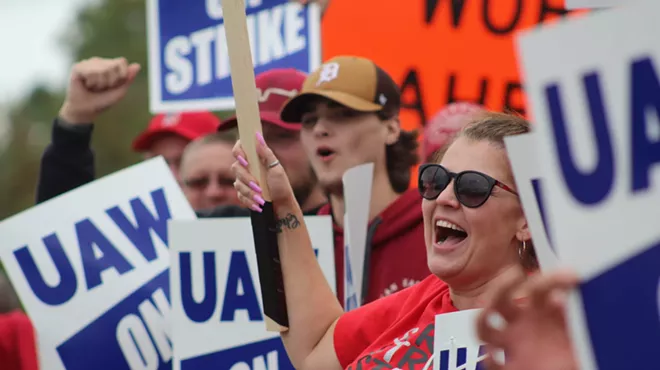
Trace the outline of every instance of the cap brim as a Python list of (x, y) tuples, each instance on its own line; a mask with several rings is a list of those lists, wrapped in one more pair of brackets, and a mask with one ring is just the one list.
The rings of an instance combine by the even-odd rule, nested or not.
[(146, 130), (139, 134), (134, 140), (132, 144), (133, 151), (142, 152), (149, 150), (155, 139), (160, 136), (166, 134), (171, 134), (179, 136), (183, 138), (191, 141), (198, 136), (196, 133), (190, 132), (181, 127), (175, 127), (169, 128), (163, 128), (153, 131)]
[(338, 91), (327, 91), (322, 90), (318, 91), (311, 91), (300, 94), (286, 102), (281, 112), (280, 117), (284, 122), (301, 122), (302, 116), (305, 112), (306, 106), (312, 98), (323, 97), (347, 107), (362, 112), (378, 112), (384, 108), (380, 105), (375, 103), (355, 96), (350, 94)]
[[(280, 116), (277, 112), (265, 111), (260, 112), (260, 116), (262, 123), (267, 123), (272, 124), (278, 126), (287, 130), (295, 131), (299, 131), (301, 129), (301, 125), (298, 122), (294, 123), (289, 123), (285, 122), (280, 119)], [(218, 131), (223, 131), (237, 126), (237, 118), (238, 117), (234, 116), (222, 122), (222, 124), (218, 127)]]

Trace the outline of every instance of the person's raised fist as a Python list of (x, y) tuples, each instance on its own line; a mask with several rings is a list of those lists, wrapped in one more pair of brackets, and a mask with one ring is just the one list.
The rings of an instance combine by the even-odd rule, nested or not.
[(129, 64), (125, 58), (107, 59), (95, 57), (78, 62), (72, 68), (65, 101), (58, 115), (64, 120), (71, 124), (86, 123), (92, 123), (100, 113), (119, 102), (125, 95), (140, 70), (140, 65), (135, 63)]

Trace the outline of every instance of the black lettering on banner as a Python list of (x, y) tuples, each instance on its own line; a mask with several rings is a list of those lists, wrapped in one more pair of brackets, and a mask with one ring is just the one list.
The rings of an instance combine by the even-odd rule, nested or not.
[(377, 370), (392, 369), (395, 368), (391, 365), (387, 363), (382, 360), (378, 359), (374, 359), (375, 365), (375, 366), (370, 369), (373, 370)]
[(541, 8), (539, 13), (538, 24), (542, 23), (551, 15), (558, 15), (563, 17), (571, 12), (567, 10), (562, 6), (558, 7), (552, 7), (549, 3), (550, 0), (541, 0)]
[(407, 74), (403, 82), (400, 84), (401, 88), (401, 94), (402, 98), (406, 96), (406, 90), (411, 89), (414, 95), (413, 101), (402, 101), (401, 104), (402, 109), (410, 109), (416, 111), (419, 117), (419, 120), (422, 126), (426, 124), (427, 120), (422, 93), (418, 77), (417, 71), (415, 68), (411, 68)]
[(274, 229), (269, 230), (279, 233), (283, 232), (283, 228), (291, 229), (295, 229), (300, 226), (300, 223), (296, 216), (290, 213), (284, 217), (276, 220)]
[(422, 348), (422, 344), (426, 344), (426, 349), (431, 353), (433, 352), (434, 342), (434, 333), (435, 323), (430, 323), (432, 324), (427, 325), (415, 341), (415, 346)]
[(524, 93), (523, 88), (521, 83), (517, 81), (509, 81), (506, 87), (504, 97), (503, 107), (514, 111), (524, 116), (526, 111), (524, 105), (517, 107), (512, 105), (513, 96), (517, 93), (522, 94)]
[(457, 78), (456, 73), (452, 73), (449, 78), (448, 88), (447, 95), (447, 105), (456, 102), (473, 102), (480, 105), (485, 105), (486, 94), (488, 87), (488, 80), (484, 78), (481, 79), (479, 94), (477, 98), (460, 98), (456, 97), (455, 88), (456, 90), (456, 80)]
[[(393, 369), (393, 366), (387, 363), (380, 359), (374, 358), (370, 353), (361, 358), (356, 362), (357, 366), (355, 370), (370, 369), (370, 370), (385, 369)], [(346, 369), (348, 370), (352, 370), (352, 366)], [(374, 364), (373, 367), (369, 365)], [(378, 352), (380, 351), (375, 351)]]
[(487, 29), (492, 33), (498, 35), (506, 35), (510, 33), (517, 28), (517, 25), (521, 17), (523, 5), (523, 0), (517, 0), (516, 9), (511, 21), (507, 24), (502, 26), (496, 26), (490, 18), (490, 14), (491, 4), (493, 3), (497, 4), (501, 6), (501, 0), (484, 0), (483, 2), (482, 11), (484, 23)]
[[(449, 3), (451, 14), (451, 26), (455, 29), (460, 28), (464, 10), (467, 0), (422, 0), (424, 4), (424, 22), (427, 26), (433, 23), (436, 15), (439, 11), (440, 3)], [(493, 7), (500, 3), (500, 0), (483, 0), (482, 5), (482, 19), (486, 28), (492, 33), (498, 35), (504, 35), (509, 34), (517, 28), (522, 15), (523, 5), (526, 0), (518, 0), (515, 12), (509, 24), (497, 27), (490, 18), (491, 2)], [(550, 4), (551, 0), (541, 0), (539, 15), (537, 23), (542, 23), (552, 15), (564, 16), (572, 12), (567, 10), (561, 5), (555, 7)]]
[(418, 347), (411, 347), (407, 349), (402, 358), (397, 365), (398, 368), (414, 369), (415, 367), (414, 365), (426, 364), (430, 355)]
[[(356, 365), (355, 370), (362, 370), (362, 364), (366, 361), (364, 360), (370, 356), (365, 356), (367, 357), (363, 357), (360, 359), (355, 363)], [(345, 369), (348, 370), (353, 370), (353, 369), (352, 365)]]
[[(463, 12), (466, 0), (449, 0), (451, 5), (452, 20), (452, 24), (455, 29), (459, 27)], [(426, 25), (433, 23), (433, 19), (437, 11), (440, 0), (423, 0), (425, 3), (425, 18), (424, 20)]]

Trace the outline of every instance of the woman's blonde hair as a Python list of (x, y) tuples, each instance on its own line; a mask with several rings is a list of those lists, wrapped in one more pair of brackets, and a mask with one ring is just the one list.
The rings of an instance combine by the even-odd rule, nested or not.
[[(524, 118), (516, 114), (504, 113), (488, 111), (484, 111), (475, 115), (470, 123), (457, 133), (453, 140), (462, 137), (475, 141), (486, 141), (503, 149), (505, 148), (504, 137), (519, 135), (531, 132), (531, 124)], [(532, 240), (528, 240), (519, 247), (519, 251), (521, 262), (524, 268), (528, 270), (533, 270), (538, 269), (538, 262)], [(450, 144), (435, 155), (434, 162), (439, 163)]]

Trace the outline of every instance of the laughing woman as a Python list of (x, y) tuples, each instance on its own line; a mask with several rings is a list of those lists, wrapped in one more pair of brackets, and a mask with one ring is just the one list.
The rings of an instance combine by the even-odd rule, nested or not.
[[(267, 182), (278, 219), (297, 219), (299, 222), (286, 222), (278, 236), (289, 317), (290, 330), (281, 336), (293, 365), (299, 369), (429, 369), (433, 353), (434, 315), (482, 307), (488, 304), (500, 285), (516, 280), (523, 280), (537, 265), (526, 220), (515, 189), (513, 177), (503, 142), (505, 136), (522, 134), (530, 131), (529, 123), (519, 117), (498, 113), (485, 113), (464, 129), (437, 162), (424, 165), (419, 168), (419, 190), (424, 200), (422, 205), (428, 265), (433, 274), (419, 284), (346, 313), (342, 309), (325, 279), (317, 262), (301, 212), (282, 167), (277, 165), (277, 160), (259, 135), (257, 149), (261, 161), (268, 166)], [(237, 178), (235, 186), (245, 207), (254, 207), (259, 194), (255, 192), (257, 180), (237, 160), (233, 167)], [(239, 141), (234, 148), (234, 156), (246, 158)]]

